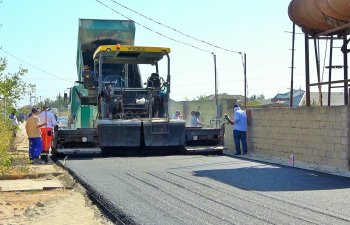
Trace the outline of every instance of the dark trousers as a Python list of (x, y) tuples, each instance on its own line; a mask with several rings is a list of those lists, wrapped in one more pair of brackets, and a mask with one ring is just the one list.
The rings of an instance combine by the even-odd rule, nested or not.
[(243, 154), (246, 154), (247, 152), (247, 148), (246, 135), (246, 131), (233, 130), (233, 134), (234, 140), (236, 151), (237, 154), (241, 154), (240, 143), (241, 142), (242, 142)]

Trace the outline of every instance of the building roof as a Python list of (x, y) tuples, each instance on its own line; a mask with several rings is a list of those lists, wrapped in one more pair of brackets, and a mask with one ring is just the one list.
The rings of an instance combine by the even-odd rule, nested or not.
[[(273, 102), (277, 102), (285, 105), (289, 105), (290, 103), (290, 90), (289, 92), (283, 93), (278, 93), (275, 97), (270, 100)], [(305, 91), (300, 89), (296, 89), (298, 90), (293, 90), (293, 106), (300, 106), (301, 104), (301, 102), (305, 93)]]
[[(275, 99), (288, 99), (289, 101), (290, 95), (290, 90), (289, 92), (283, 93), (278, 93), (274, 98), (273, 96), (272, 100)], [(302, 95), (306, 92), (300, 89), (296, 89), (298, 90), (293, 90), (293, 97), (300, 96), (298, 95)]]

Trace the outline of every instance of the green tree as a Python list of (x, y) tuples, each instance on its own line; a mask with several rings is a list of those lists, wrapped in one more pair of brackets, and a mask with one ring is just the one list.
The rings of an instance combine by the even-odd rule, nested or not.
[(249, 101), (254, 101), (258, 98), (257, 97), (255, 94), (253, 95), (250, 97), (249, 96)]
[(1, 110), (5, 110), (4, 113), (4, 117), (0, 117), (0, 174), (6, 172), (12, 164), (11, 157), (9, 150), (14, 148), (14, 139), (13, 130), (14, 128), (11, 123), (6, 114), (7, 113), (15, 108), (17, 101), (21, 100), (31, 89), (33, 87), (29, 84), (27, 84), (21, 79), (27, 72), (27, 70), (21, 67), (20, 67), (18, 72), (13, 73), (9, 73), (5, 72), (7, 65), (7, 60), (4, 58), (0, 58), (0, 102)]
[(256, 98), (261, 100), (265, 99), (265, 95), (263, 94), (261, 94)]
[(265, 99), (265, 95), (264, 94), (256, 95), (255, 94), (253, 95), (250, 97), (249, 96), (249, 101), (252, 101), (261, 100)]
[(195, 101), (197, 101), (210, 100), (211, 96), (207, 96), (207, 95), (200, 94), (200, 95), (195, 97), (194, 100)]
[(15, 107), (17, 102), (25, 97), (25, 95), (29, 93), (33, 88), (33, 85), (25, 83), (22, 78), (27, 72), (27, 71), (28, 70), (21, 67), (20, 66), (18, 71), (14, 73), (6, 73), (5, 70), (7, 66), (7, 60), (4, 58), (0, 58), (0, 95), (2, 99), (1, 100), (5, 107), (8, 108)]

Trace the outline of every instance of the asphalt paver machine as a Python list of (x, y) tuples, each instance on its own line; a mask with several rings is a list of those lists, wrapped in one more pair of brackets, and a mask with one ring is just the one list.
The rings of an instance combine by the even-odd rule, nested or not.
[[(87, 152), (96, 150), (104, 152), (120, 151), (132, 148), (144, 150), (157, 148), (164, 152), (173, 149), (184, 149), (186, 136), (185, 121), (172, 119), (169, 118), (169, 96), (171, 88), (170, 61), (170, 48), (162, 47), (134, 46), (135, 25), (133, 21), (97, 20), (80, 20), (78, 44), (78, 54), (77, 58), (78, 80), (70, 92), (71, 129), (61, 129), (55, 132), (51, 147), (53, 154), (63, 154)], [(142, 82), (140, 70), (140, 65), (146, 65), (150, 68), (146, 81)]]

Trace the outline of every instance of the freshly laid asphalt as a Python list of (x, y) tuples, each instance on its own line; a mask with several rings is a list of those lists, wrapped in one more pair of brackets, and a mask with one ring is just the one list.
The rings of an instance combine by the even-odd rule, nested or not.
[(288, 167), (284, 167), (225, 156), (177, 155), (172, 156), (144, 157), (100, 157), (68, 158), (65, 163), (67, 168), (71, 170), (81, 181), (87, 184), (112, 211), (123, 216), (125, 223), (156, 225), (177, 224), (273, 224), (277, 225), (286, 224), (350, 224), (350, 179), (348, 178)]

